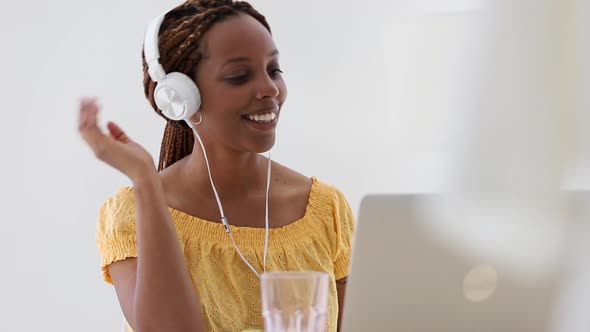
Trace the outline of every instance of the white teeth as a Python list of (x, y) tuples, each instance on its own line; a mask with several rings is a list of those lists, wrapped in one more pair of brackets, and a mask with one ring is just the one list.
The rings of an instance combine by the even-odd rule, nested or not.
[(247, 115), (247, 118), (250, 120), (258, 122), (269, 122), (273, 121), (276, 117), (276, 113), (272, 112), (272, 113), (261, 114), (251, 115)]

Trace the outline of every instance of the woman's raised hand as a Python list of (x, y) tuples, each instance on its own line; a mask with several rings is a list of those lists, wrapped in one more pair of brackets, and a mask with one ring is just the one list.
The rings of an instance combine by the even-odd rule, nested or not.
[(149, 153), (142, 146), (131, 140), (119, 126), (112, 122), (107, 122), (108, 133), (103, 132), (97, 125), (97, 116), (99, 112), (99, 106), (94, 98), (85, 97), (81, 99), (80, 104), (78, 129), (82, 137), (94, 152), (97, 158), (115, 168), (129, 177), (132, 181), (136, 181), (143, 176), (156, 172), (153, 159)]

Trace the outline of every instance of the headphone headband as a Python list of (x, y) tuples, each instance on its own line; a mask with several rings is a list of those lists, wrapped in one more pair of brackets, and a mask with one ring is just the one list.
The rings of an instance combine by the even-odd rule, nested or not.
[(144, 54), (148, 67), (148, 72), (151, 78), (154, 82), (158, 82), (162, 80), (166, 74), (163, 68), (159, 62), (159, 58), (160, 58), (158, 41), (160, 28), (163, 21), (167, 12), (165, 12), (154, 19), (149, 25), (147, 29), (144, 41)]

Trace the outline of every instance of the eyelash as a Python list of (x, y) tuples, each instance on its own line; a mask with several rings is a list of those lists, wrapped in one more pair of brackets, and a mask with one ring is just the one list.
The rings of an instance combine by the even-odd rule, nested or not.
[[(232, 77), (229, 77), (228, 80), (234, 84), (241, 84), (245, 83), (248, 79), (249, 78), (249, 74), (245, 74), (243, 75), (236, 76)], [(272, 79), (275, 79), (279, 77), (283, 72), (282, 70), (278, 69), (273, 69), (270, 74)]]
[(274, 69), (270, 72), (272, 73), (276, 76), (278, 76), (284, 72), (280, 69)]

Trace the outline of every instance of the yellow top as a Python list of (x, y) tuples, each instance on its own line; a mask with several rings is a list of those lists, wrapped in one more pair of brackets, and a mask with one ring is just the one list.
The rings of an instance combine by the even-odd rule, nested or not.
[[(241, 259), (235, 250), (222, 224), (201, 219), (170, 208), (171, 214), (192, 279), (194, 288), (198, 292), (208, 331), (224, 332), (251, 329), (262, 329), (264, 325), (261, 309), (260, 281)], [(336, 188), (320, 181), (314, 176), (305, 213), (302, 218), (284, 227), (271, 229), (267, 262), (267, 271), (323, 271), (330, 275), (328, 315), (328, 332), (336, 331), (338, 311), (337, 291), (335, 281), (348, 275), (352, 241), (355, 224), (353, 214), (343, 194)], [(105, 281), (112, 283), (107, 267), (111, 263), (130, 257), (137, 257), (136, 241), (135, 208), (132, 187), (123, 187), (101, 206), (97, 228), (97, 244), (102, 259), (101, 263)], [(262, 262), (265, 229), (231, 226), (236, 243), (244, 255), (257, 270), (262, 270)]]

